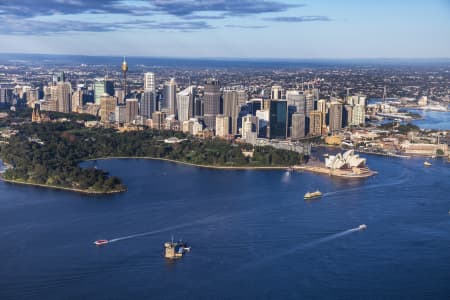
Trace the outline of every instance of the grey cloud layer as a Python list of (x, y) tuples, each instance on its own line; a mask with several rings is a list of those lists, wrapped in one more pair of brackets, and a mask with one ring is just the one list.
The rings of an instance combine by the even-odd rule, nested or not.
[(233, 15), (260, 14), (260, 13), (279, 12), (285, 11), (293, 7), (297, 7), (302, 5), (292, 5), (276, 1), (262, 0), (143, 0), (139, 1), (139, 5), (133, 6), (121, 0), (18, 0), (2, 0), (0, 3), (0, 15), (12, 15), (20, 17), (27, 17), (43, 15), (64, 14), (95, 13), (125, 14), (138, 15), (155, 12), (161, 12), (177, 16), (185, 16), (192, 15), (199, 12), (221, 12)]
[[(49, 34), (67, 32), (102, 32), (133, 29), (146, 29), (188, 31), (211, 29), (215, 27), (206, 22), (210, 20), (218, 20), (233, 16), (259, 15), (260, 14), (285, 12), (292, 8), (304, 6), (300, 4), (295, 5), (273, 0), (140, 0), (132, 3), (121, 0), (0, 0), (0, 34)], [(60, 16), (83, 14), (119, 14), (136, 18), (136, 20), (121, 23), (114, 22), (78, 21), (78, 22), (67, 20), (44, 21), (32, 19), (34, 17), (59, 15)], [(278, 22), (330, 21), (329, 18), (321, 16), (308, 16), (304, 17), (274, 17), (261, 19), (265, 21)], [(175, 16), (178, 20), (170, 22), (162, 22), (142, 20), (141, 19), (154, 14)], [(266, 25), (257, 24), (248, 26), (232, 25), (223, 25), (228, 28), (243, 28), (254, 29), (265, 28)]]
[(307, 22), (326, 21), (330, 21), (332, 20), (328, 17), (324, 16), (299, 16), (295, 17), (278, 17), (266, 18), (263, 20), (278, 22), (296, 23)]

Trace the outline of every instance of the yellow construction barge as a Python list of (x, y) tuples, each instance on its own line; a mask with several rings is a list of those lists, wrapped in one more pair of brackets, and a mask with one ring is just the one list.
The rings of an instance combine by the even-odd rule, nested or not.
[(185, 253), (190, 251), (191, 247), (186, 244), (187, 243), (180, 241), (175, 243), (172, 239), (172, 241), (164, 243), (165, 252), (164, 254), (165, 258), (170, 259), (177, 259), (182, 257)]

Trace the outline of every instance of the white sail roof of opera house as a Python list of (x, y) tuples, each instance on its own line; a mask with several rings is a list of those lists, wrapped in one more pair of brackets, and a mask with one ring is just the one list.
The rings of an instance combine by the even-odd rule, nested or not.
[(333, 156), (330, 155), (325, 161), (325, 164), (327, 168), (336, 169), (348, 168), (357, 167), (362, 167), (366, 164), (366, 159), (364, 158), (360, 158), (359, 155), (354, 153), (354, 150), (349, 150), (344, 153), (345, 154), (338, 153), (337, 155)]

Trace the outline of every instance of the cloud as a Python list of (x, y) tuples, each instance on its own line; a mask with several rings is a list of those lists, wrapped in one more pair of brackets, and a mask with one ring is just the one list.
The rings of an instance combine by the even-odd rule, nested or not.
[[(65, 32), (100, 32), (135, 29), (189, 31), (212, 29), (216, 27), (206, 22), (210, 20), (221, 20), (233, 16), (241, 16), (283, 12), (295, 7), (301, 7), (303, 4), (290, 4), (277, 0), (0, 0), (0, 34), (19, 34), (23, 35), (40, 34), (55, 34)], [(110, 15), (120, 15), (121, 19), (128, 16), (135, 17), (139, 19), (128, 22), (112, 22)], [(156, 21), (156, 18), (145, 20), (146, 16), (157, 15), (172, 16), (170, 21)], [(241, 28), (254, 29), (263, 28), (266, 26), (244, 26), (232, 24), (224, 26), (230, 28)], [(269, 20), (282, 22), (283, 17), (275, 18)], [(85, 19), (88, 15), (92, 16), (92, 21)], [(64, 16), (70, 16), (70, 20), (64, 20)], [(74, 21), (81, 16), (78, 21)]]
[(108, 23), (102, 22), (84, 22), (69, 20), (46, 22), (48, 21), (33, 21), (25, 20), (1, 19), (3, 24), (0, 28), (0, 34), (32, 35), (37, 34), (43, 35), (56, 34), (70, 32), (106, 32), (139, 29), (143, 29), (185, 31), (193, 31), (214, 28), (205, 22), (201, 21), (160, 22), (136, 20), (137, 21)]
[(267, 26), (263, 25), (236, 25), (229, 24), (224, 26), (224, 27), (228, 28), (232, 28), (249, 29), (258, 29), (267, 28)]
[(27, 17), (59, 15), (88, 13), (95, 14), (128, 14), (130, 15), (141, 14), (143, 10), (149, 12), (150, 7), (148, 6), (128, 5), (124, 2), (120, 0), (18, 0), (0, 0), (0, 15), (5, 15), (21, 17), (22, 18)]
[(277, 1), (267, 0), (151, 0), (150, 2), (157, 10), (177, 16), (184, 16), (191, 15), (198, 12), (222, 12), (228, 15), (244, 15), (282, 12), (294, 7), (304, 6), (300, 4), (289, 4)]
[(181, 16), (179, 17), (185, 20), (219, 20), (227, 18), (225, 14), (215, 15), (199, 15), (195, 14), (193, 15), (189, 15)]
[(299, 23), (304, 22), (312, 22), (325, 21), (329, 21), (333, 20), (326, 16), (299, 16), (297, 17), (278, 17), (264, 18), (264, 20), (276, 22)]
[[(22, 17), (26, 17), (74, 14), (88, 13), (95, 14), (121, 14), (138, 15), (149, 14), (158, 12), (178, 16), (190, 16), (195, 17), (196, 13), (201, 12), (219, 12), (229, 15), (243, 15), (282, 12), (294, 7), (304, 6), (300, 4), (289, 4), (272, 0), (136, 0), (132, 1), (118, 0), (0, 0), (0, 15), (6, 15)], [(208, 16), (200, 16), (199, 14), (198, 18), (208, 18)], [(214, 15), (209, 18), (219, 18)]]
[(213, 29), (214, 27), (203, 21), (185, 22), (180, 21), (178, 22), (165, 22), (157, 23), (151, 26), (154, 29), (168, 30), (187, 31), (193, 31), (207, 29)]

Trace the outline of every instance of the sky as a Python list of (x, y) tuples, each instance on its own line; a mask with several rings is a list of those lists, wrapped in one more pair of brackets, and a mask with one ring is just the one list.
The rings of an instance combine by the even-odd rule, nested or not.
[(176, 57), (211, 58), (269, 58), (284, 59), (351, 58), (450, 58), (450, 0), (358, 0), (307, 0), (303, 1), (283, 0), (0, 0), (0, 53), (26, 53)]

